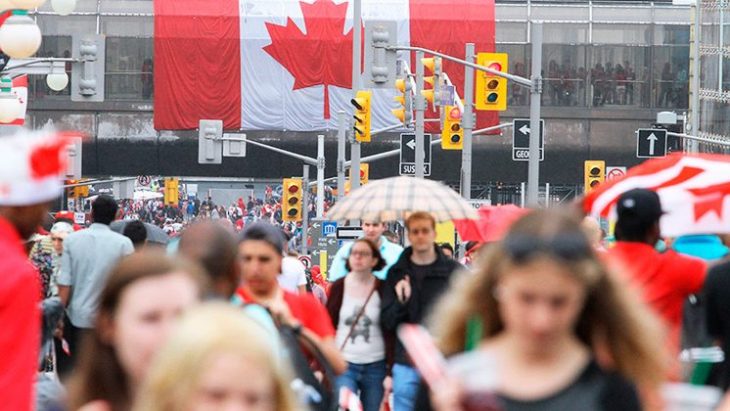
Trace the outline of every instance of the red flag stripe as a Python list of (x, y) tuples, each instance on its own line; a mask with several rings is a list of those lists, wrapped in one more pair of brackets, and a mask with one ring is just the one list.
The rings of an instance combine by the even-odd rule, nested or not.
[[(475, 43), (476, 52), (493, 52), (495, 47), (495, 9), (494, 0), (461, 0), (456, 5), (453, 1), (445, 0), (410, 0), (410, 45), (431, 49), (461, 58), (465, 58), (465, 43)], [(464, 67), (455, 63), (444, 61), (443, 68), (456, 87), (460, 97), (464, 98)], [(497, 112), (489, 112), (479, 111), (477, 115), (477, 128), (483, 128), (498, 124), (499, 119)], [(426, 117), (437, 118), (438, 114), (433, 111), (429, 111)], [(414, 56), (410, 67), (415, 67), (416, 62)]]
[(197, 129), (199, 119), (223, 119), (225, 128), (239, 129), (241, 124), (241, 45), (239, 7), (239, 0), (170, 0), (154, 2), (155, 14), (155, 64), (154, 68), (155, 106), (161, 109), (155, 110), (154, 121), (156, 129)]

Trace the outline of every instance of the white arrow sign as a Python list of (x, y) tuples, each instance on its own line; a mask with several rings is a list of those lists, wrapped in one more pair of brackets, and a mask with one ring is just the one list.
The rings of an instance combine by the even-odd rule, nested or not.
[(407, 142), (406, 145), (413, 150), (415, 150), (415, 146), (416, 146), (415, 140), (411, 140)]
[(525, 135), (530, 134), (530, 129), (527, 125), (523, 125), (519, 130), (521, 133)]
[(649, 141), (649, 154), (650, 156), (654, 156), (655, 150), (655, 142), (658, 141), (658, 137), (656, 137), (654, 133), (651, 133), (647, 138)]

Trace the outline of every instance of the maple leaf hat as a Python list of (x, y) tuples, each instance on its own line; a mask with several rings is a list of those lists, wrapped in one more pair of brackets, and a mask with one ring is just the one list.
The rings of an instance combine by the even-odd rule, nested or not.
[(35, 132), (28, 130), (23, 130), (13, 135), (0, 138), (0, 206), (21, 206), (38, 204), (50, 201), (60, 196), (63, 191), (63, 177), (65, 173), (67, 161), (66, 159), (67, 147), (72, 137), (80, 135), (76, 134), (44, 131)]

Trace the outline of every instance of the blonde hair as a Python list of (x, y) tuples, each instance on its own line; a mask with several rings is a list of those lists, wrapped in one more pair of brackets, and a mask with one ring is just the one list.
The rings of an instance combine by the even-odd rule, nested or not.
[(278, 411), (291, 411), (295, 409), (295, 404), (289, 385), (289, 372), (279, 362), (273, 349), (267, 340), (268, 333), (253, 320), (248, 318), (241, 309), (222, 302), (204, 303), (190, 310), (183, 316), (166, 344), (160, 351), (153, 362), (139, 393), (134, 411), (181, 411), (187, 409), (200, 377), (215, 354), (233, 352), (254, 360), (260, 366), (266, 367), (273, 379), (275, 405), (274, 409)]
[[(547, 241), (555, 240), (556, 235), (581, 236), (587, 246), (587, 254), (569, 261), (557, 259), (586, 289), (585, 304), (575, 326), (575, 334), (593, 353), (602, 366), (613, 369), (642, 388), (654, 388), (663, 382), (669, 357), (665, 353), (662, 343), (663, 329), (659, 322), (637, 296), (605, 269), (591, 248), (580, 227), (580, 220), (564, 211), (538, 210), (522, 218), (511, 227), (507, 239), (513, 236), (535, 238)], [(430, 321), (440, 349), (448, 356), (465, 350), (468, 323), (478, 320), (483, 328), (483, 338), (488, 339), (497, 335), (504, 329), (495, 290), (501, 277), (513, 267), (525, 263), (516, 261), (505, 248), (503, 243), (495, 243), (480, 259), (472, 276), (461, 276), (446, 295), (439, 302)], [(555, 258), (545, 253), (542, 258)]]

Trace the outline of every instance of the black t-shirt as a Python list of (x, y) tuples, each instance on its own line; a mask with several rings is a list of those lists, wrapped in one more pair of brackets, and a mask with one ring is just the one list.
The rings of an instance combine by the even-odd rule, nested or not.
[[(595, 361), (591, 361), (586, 366), (577, 379), (564, 388), (549, 396), (542, 399), (527, 401), (513, 399), (502, 395), (498, 396), (501, 410), (508, 411), (641, 411), (642, 407), (636, 388), (630, 381), (615, 373), (602, 370)], [(425, 411), (432, 410), (428, 393), (422, 382), (414, 409)]]
[(721, 345), (722, 349), (726, 354), (726, 360), (719, 369), (722, 375), (718, 375), (719, 379), (718, 383), (721, 388), (726, 389), (730, 386), (730, 365), (727, 357), (730, 352), (730, 262), (725, 262), (712, 267), (709, 271), (705, 281), (704, 290), (706, 314), (707, 331), (711, 337), (721, 340)]
[(607, 411), (638, 411), (642, 409), (635, 386), (620, 375), (602, 370), (595, 362), (591, 361), (576, 380), (568, 386), (552, 395), (542, 399), (530, 401), (525, 401), (513, 399), (504, 396), (500, 396), (505, 411), (572, 411), (584, 410)]

